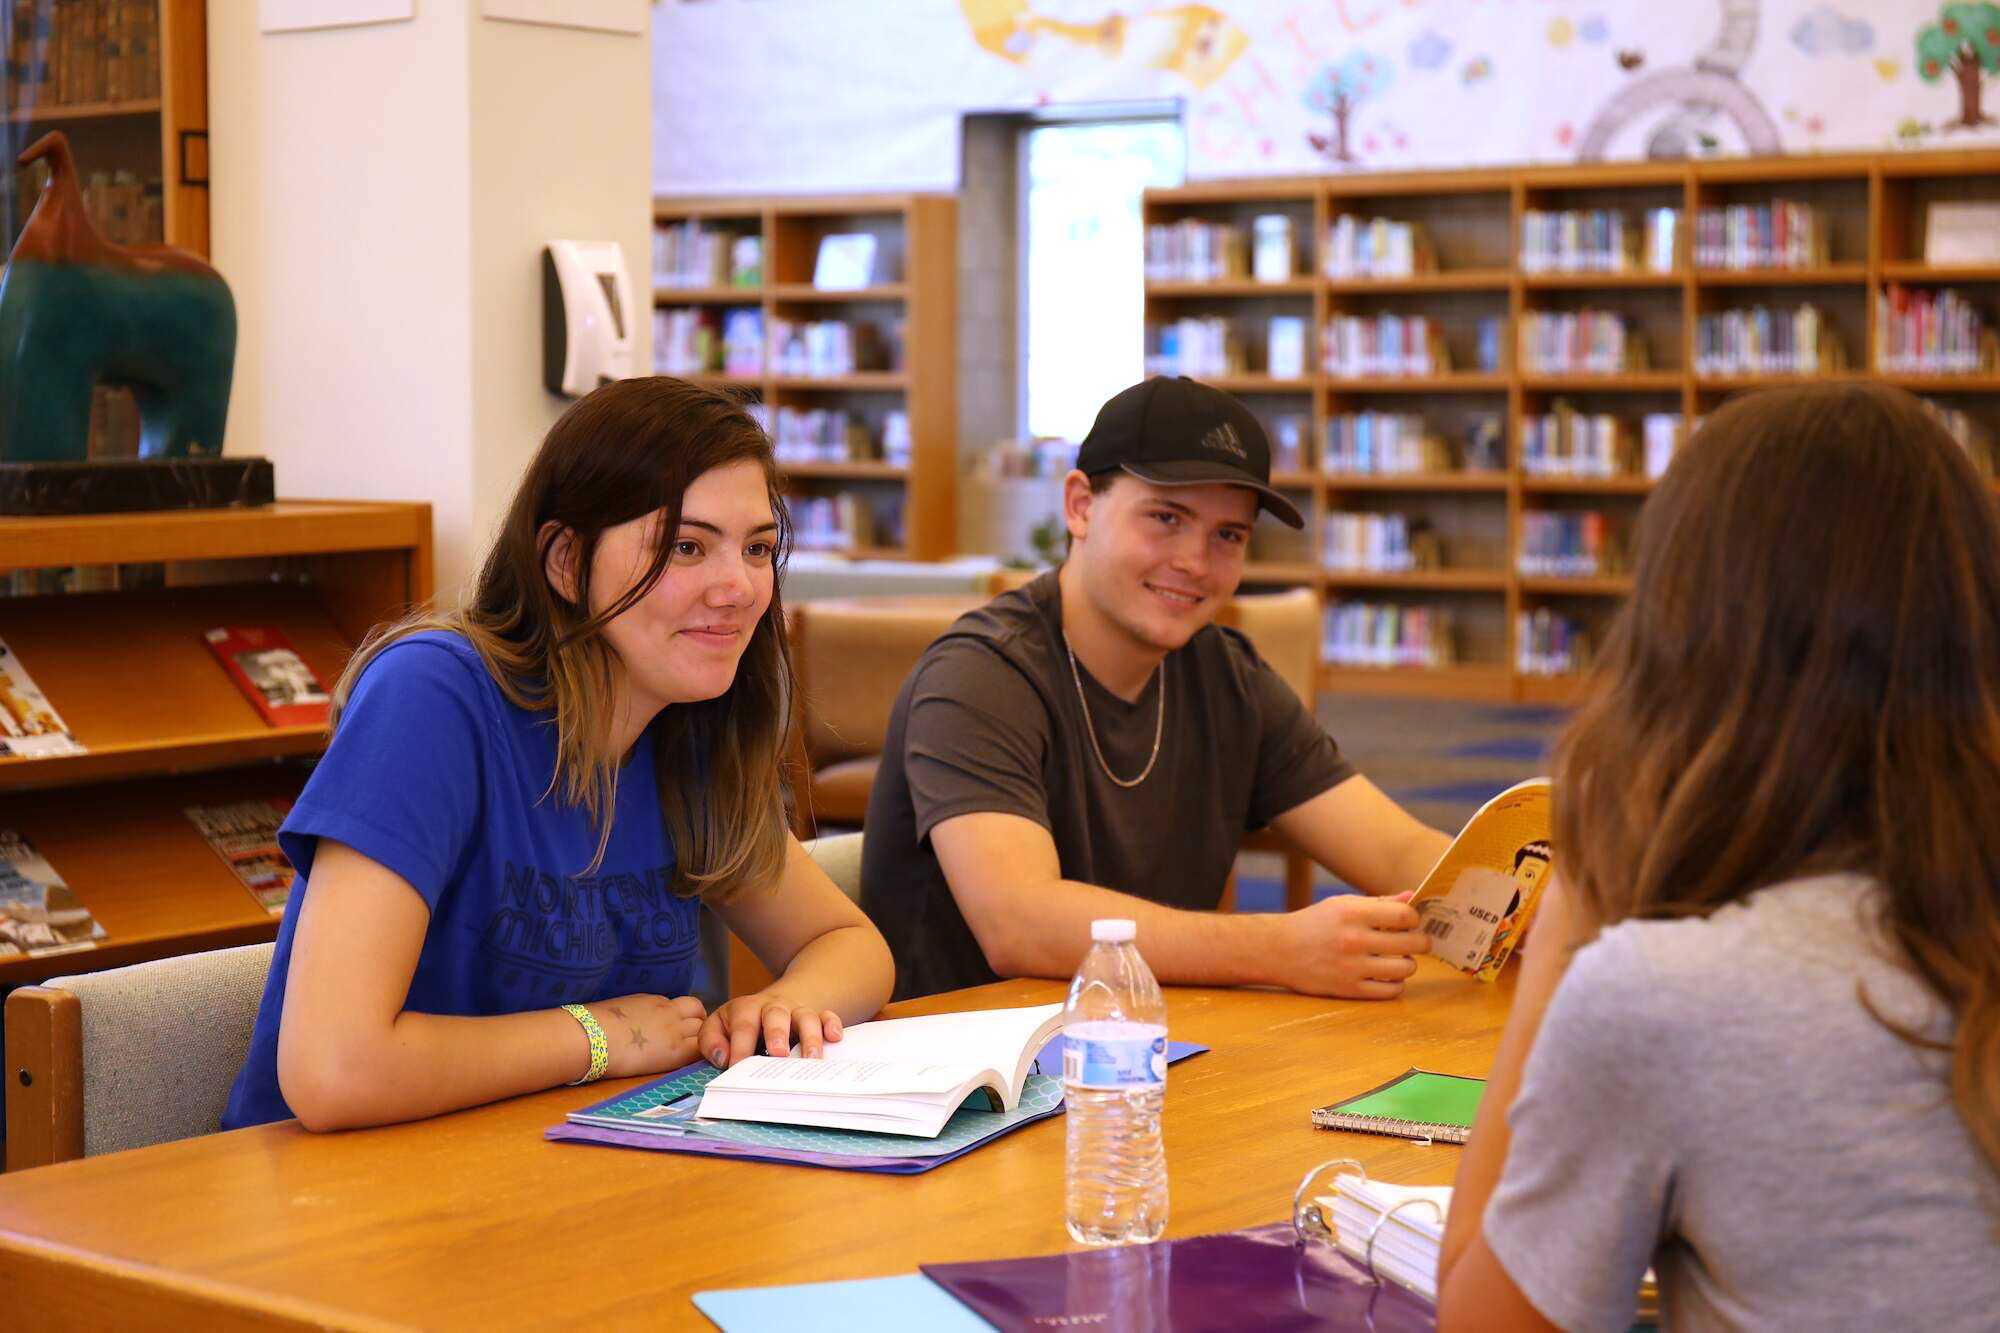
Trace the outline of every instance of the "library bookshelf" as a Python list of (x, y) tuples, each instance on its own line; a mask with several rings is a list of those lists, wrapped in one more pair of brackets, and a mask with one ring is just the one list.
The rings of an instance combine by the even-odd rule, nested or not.
[(85, 751), (62, 757), (0, 759), (0, 826), (24, 834), (102, 925), (107, 935), (92, 950), (46, 957), (0, 957), (0, 989), (60, 975), (274, 938), (277, 925), (184, 815), (186, 805), (297, 797), (310, 763), (327, 742), (324, 727), (269, 726), (211, 654), (203, 632), (226, 623), (274, 626), (329, 688), (366, 632), (432, 596), (431, 518), (428, 504), (291, 500), (254, 508), (35, 518), (0, 518), (0, 577), (26, 572), (117, 568), (122, 589), (0, 597), (0, 634)]
[[(1236, 227), (1248, 238), (1260, 217), (1288, 217), (1293, 263), (1278, 280), (1148, 276), (1144, 310), (1150, 355), (1162, 328), (1183, 319), (1220, 317), (1239, 335), (1227, 374), (1199, 377), (1239, 395), (1271, 427), (1299, 431), (1301, 457), (1277, 460), (1274, 480), (1310, 518), (1303, 535), (1259, 524), (1245, 585), (1315, 587), (1329, 604), (1362, 601), (1451, 609), (1457, 658), (1447, 666), (1391, 668), (1322, 663), (1322, 688), (1353, 694), (1566, 705), (1579, 697), (1580, 675), (1521, 670), (1520, 618), (1543, 610), (1572, 620), (1597, 640), (1631, 585), (1618, 563), (1584, 579), (1521, 573), (1524, 526), (1543, 514), (1594, 514), (1622, 546), (1653, 482), (1642, 470), (1601, 477), (1533, 474), (1522, 465), (1525, 424), (1560, 408), (1632, 422), (1644, 414), (1674, 414), (1690, 424), (1734, 393), (1811, 378), (1866, 380), (1901, 386), (1973, 422), (1988, 464), (2000, 431), (2000, 374), (1896, 374), (1880, 364), (1878, 299), (1892, 285), (1919, 291), (1955, 290), (2000, 329), (2000, 263), (1936, 266), (1925, 259), (1928, 213), (1938, 203), (2000, 204), (2000, 151), (1958, 151), (1558, 166), (1210, 182), (1146, 193), (1147, 228), (1190, 221)], [(1362, 411), (1418, 416), (1442, 437), (1461, 439), (1471, 418), (1498, 419), (1504, 433), (1504, 467), (1482, 471), (1341, 474), (1325, 467), (1329, 422)], [(1531, 211), (1602, 210), (1633, 220), (1656, 208), (1680, 212), (1672, 266), (1664, 271), (1553, 272), (1523, 263), (1523, 218)], [(1696, 373), (1697, 331), (1702, 317), (1758, 305), (1783, 308), (1810, 301), (1845, 358), (1820, 376)], [(1690, 235), (1698, 209), (1767, 205), (1781, 199), (1817, 210), (1826, 242), (1804, 267), (1698, 267)], [(1587, 308), (1616, 312), (1647, 347), (1644, 367), (1600, 375), (1522, 370), (1516, 340), (1524, 316)], [(1324, 332), (1336, 316), (1423, 315), (1439, 330), (1453, 368), (1424, 376), (1334, 376), (1323, 367)], [(1443, 567), (1412, 572), (1334, 570), (1320, 547), (1325, 518), (1332, 513), (1405, 513), (1440, 536)], [(1331, 229), (1342, 215), (1415, 224), (1431, 247), (1433, 270), (1392, 277), (1327, 276)], [(1274, 378), (1261, 334), (1272, 316), (1303, 317), (1308, 331), (1303, 374)], [(1477, 328), (1499, 319), (1499, 366), (1477, 369)]]
[[(0, 110), (15, 148), (24, 148), (48, 131), (60, 130), (68, 137), (82, 177), (123, 173), (148, 194), (158, 191), (158, 229), (149, 235), (121, 235), (97, 218), (114, 240), (163, 241), (206, 257), (210, 247), (210, 202), (208, 197), (206, 0), (95, 0), (95, 5), (63, 7), (60, 13), (43, 4), (39, 37), (25, 39), (37, 57), (32, 66), (46, 77), (5, 80), (8, 95)], [(19, 224), (34, 201), (23, 192), (32, 182), (10, 162), (0, 174), (0, 252), (11, 251)], [(119, 59), (112, 33), (131, 39), (128, 58)]]
[[(867, 438), (840, 457), (781, 462), (789, 497), (802, 501), (845, 496), (877, 519), (872, 533), (854, 533), (827, 548), (855, 558), (941, 559), (956, 547), (956, 200), (948, 195), (738, 198), (661, 198), (655, 201), (656, 230), (694, 225), (729, 239), (756, 237), (761, 243), (761, 268), (754, 283), (675, 285), (655, 273), (653, 302), (657, 312), (695, 309), (718, 326), (732, 311), (762, 312), (763, 368), (748, 374), (663, 369), (766, 405), (775, 432), (778, 412), (823, 409), (847, 413)], [(895, 333), (885, 341), (900, 352), (888, 366), (827, 375), (778, 373), (771, 335), (779, 322), (843, 321)], [(813, 280), (822, 240), (843, 234), (873, 237), (874, 281), (852, 289), (817, 286)], [(907, 463), (883, 458), (884, 424), (893, 412), (905, 413), (910, 437)]]

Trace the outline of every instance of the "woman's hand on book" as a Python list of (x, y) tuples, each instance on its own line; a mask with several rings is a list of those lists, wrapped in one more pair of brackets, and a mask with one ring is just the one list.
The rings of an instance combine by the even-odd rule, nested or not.
[(766, 991), (731, 999), (710, 1015), (700, 1029), (699, 1049), (716, 1067), (725, 1069), (756, 1053), (760, 1037), (766, 1054), (779, 1057), (790, 1055), (794, 1046), (803, 1058), (820, 1058), (826, 1043), (840, 1040), (843, 1022), (834, 1011), (797, 1006), (775, 992)]
[(1287, 945), (1278, 958), (1279, 980), (1289, 988), (1305, 994), (1364, 999), (1391, 999), (1401, 994), (1405, 980), (1415, 972), (1414, 954), (1430, 952), (1430, 940), (1421, 930), (1417, 912), (1401, 896), (1387, 899), (1343, 894), (1284, 915), (1281, 928)]
[(632, 994), (590, 1004), (589, 1008), (605, 1032), (610, 1054), (604, 1077), (624, 1077), (659, 1073), (676, 1069), (700, 1057), (702, 1046), (697, 1040), (707, 1016), (703, 1002), (696, 996), (667, 997), (655, 994)]

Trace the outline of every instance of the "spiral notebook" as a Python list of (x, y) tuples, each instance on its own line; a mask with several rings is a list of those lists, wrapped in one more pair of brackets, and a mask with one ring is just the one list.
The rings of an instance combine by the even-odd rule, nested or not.
[(1314, 1127), (1373, 1133), (1419, 1141), (1463, 1144), (1468, 1136), (1486, 1085), (1482, 1079), (1436, 1073), (1413, 1068), (1390, 1081), (1351, 1098), (1311, 1111)]

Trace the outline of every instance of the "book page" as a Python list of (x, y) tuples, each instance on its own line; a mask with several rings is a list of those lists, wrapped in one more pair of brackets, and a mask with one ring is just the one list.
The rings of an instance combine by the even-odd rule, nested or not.
[(1427, 876), (1412, 898), (1436, 957), (1485, 981), (1494, 978), (1529, 925), (1552, 863), (1552, 791), (1546, 778), (1521, 783), (1499, 794), (1477, 812)]
[(963, 1063), (933, 1064), (888, 1060), (810, 1060), (788, 1057), (753, 1056), (737, 1062), (708, 1085), (711, 1090), (751, 1093), (768, 1092), (860, 1097), (945, 1094), (979, 1078), (987, 1071), (981, 1066)]
[(1037, 1052), (1026, 1050), (1044, 1025), (1059, 1021), (1063, 1005), (1050, 1005), (933, 1015), (862, 1023), (846, 1028), (842, 1040), (825, 1045), (827, 1062), (887, 1061), (905, 1064), (933, 1064), (993, 1070), (1012, 1082), (1018, 1069)]

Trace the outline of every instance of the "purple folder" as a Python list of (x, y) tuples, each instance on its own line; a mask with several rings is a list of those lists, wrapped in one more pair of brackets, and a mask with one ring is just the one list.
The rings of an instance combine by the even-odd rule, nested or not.
[(1372, 1333), (1429, 1333), (1436, 1328), (1434, 1307), (1398, 1285), (1376, 1285), (1365, 1271), (1322, 1241), (1299, 1242), (1290, 1223), (1281, 1222), (1242, 1231), (1012, 1260), (921, 1265), (921, 1272), (1004, 1333), (1043, 1333), (1050, 1328), (1079, 1327), (1102, 1333), (1200, 1333), (1256, 1329), (1263, 1333), (1289, 1333), (1293, 1330), (1368, 1330)]

